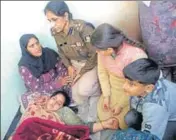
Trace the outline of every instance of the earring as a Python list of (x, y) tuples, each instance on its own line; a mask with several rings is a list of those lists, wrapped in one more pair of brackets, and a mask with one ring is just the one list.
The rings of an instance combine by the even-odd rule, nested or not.
[(115, 59), (117, 55), (113, 52), (111, 55), (111, 56), (115, 61)]

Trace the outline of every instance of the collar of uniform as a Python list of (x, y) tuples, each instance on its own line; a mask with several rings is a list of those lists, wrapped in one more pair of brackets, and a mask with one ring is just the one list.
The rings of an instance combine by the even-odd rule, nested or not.
[(163, 105), (164, 100), (167, 106), (168, 104), (165, 98), (165, 92), (167, 91), (167, 87), (164, 82), (164, 78), (160, 78), (156, 84), (155, 83), (155, 87), (154, 90), (145, 97), (145, 102), (149, 102), (156, 103), (162, 106), (163, 106)]
[(61, 32), (53, 34), (54, 35), (60, 34), (58, 35), (65, 37), (71, 34), (73, 30), (74, 24), (73, 20), (70, 20), (69, 23), (69, 28), (67, 34), (63, 32)]
[(68, 21), (70, 22), (69, 25), (69, 29), (67, 35), (67, 36), (72, 34), (73, 30), (74, 24), (73, 20)]

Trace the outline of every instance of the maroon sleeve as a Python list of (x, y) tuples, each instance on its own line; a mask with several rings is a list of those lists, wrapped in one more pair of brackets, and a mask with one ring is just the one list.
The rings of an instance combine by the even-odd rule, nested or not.
[(62, 87), (61, 80), (57, 79), (53, 80), (51, 78), (52, 76), (50, 75), (51, 71), (47, 73), (42, 75), (38, 78), (37, 78), (34, 76), (32, 74), (28, 68), (27, 70), (27, 68), (23, 66), (19, 68), (19, 71), (22, 78), (24, 82), (26, 87), (31, 91), (36, 92), (36, 91), (41, 92), (50, 92), (55, 89), (58, 88)]

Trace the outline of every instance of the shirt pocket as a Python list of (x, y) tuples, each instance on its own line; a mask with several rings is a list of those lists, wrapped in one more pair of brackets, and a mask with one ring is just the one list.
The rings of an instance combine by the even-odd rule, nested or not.
[(88, 57), (89, 52), (86, 46), (85, 47), (85, 43), (79, 35), (74, 35), (76, 36), (72, 36), (71, 43), (71, 47), (73, 47), (76, 51), (79, 56), (84, 59), (87, 59)]

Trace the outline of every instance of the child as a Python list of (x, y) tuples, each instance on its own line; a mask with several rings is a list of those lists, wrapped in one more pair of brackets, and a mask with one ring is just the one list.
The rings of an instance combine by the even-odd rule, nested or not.
[(145, 58), (144, 58), (137, 60), (126, 66), (123, 71), (124, 74), (127, 79), (124, 85), (124, 87), (125, 93), (131, 96), (131, 101), (130, 103), (132, 107), (133, 108), (142, 113), (143, 117), (142, 126), (142, 131), (144, 130), (149, 132), (157, 136), (161, 139), (168, 140), (174, 140), (174, 137), (176, 137), (176, 105), (175, 107), (176, 99), (175, 94), (176, 88), (176, 84), (173, 83), (163, 78), (160, 69), (157, 64), (153, 61), (149, 59)]

